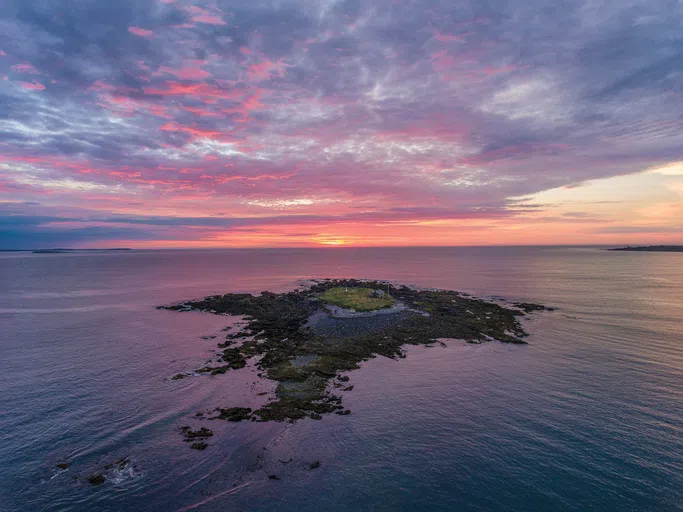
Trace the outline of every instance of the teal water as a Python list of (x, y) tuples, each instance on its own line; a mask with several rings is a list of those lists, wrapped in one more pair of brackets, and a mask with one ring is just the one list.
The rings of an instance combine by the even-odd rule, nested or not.
[[(458, 248), (169, 251), (37, 255), (21, 252), (0, 255), (0, 511), (360, 510), (683, 510), (683, 253), (610, 253), (595, 248), (552, 247), (548, 248)], [(223, 376), (168, 380), (175, 373), (191, 370), (209, 358), (218, 341), (201, 336), (221, 336), (230, 319), (199, 313), (176, 313), (154, 309), (159, 304), (216, 293), (283, 291), (310, 277), (367, 277), (557, 306), (556, 312), (537, 314), (525, 324), (531, 334), (528, 347), (492, 343), (475, 347), (454, 341), (444, 347), (412, 347), (403, 361), (376, 358), (349, 375), (354, 388), (343, 397), (352, 414), (290, 424), (210, 423), (215, 435), (206, 451), (189, 450), (178, 433), (180, 425), (200, 426), (193, 414), (202, 409), (259, 403), (256, 395), (273, 387), (257, 379), (249, 368)], [(124, 471), (110, 470), (104, 485), (92, 488), (84, 478), (123, 456), (132, 461)], [(56, 462), (71, 461), (68, 471), (55, 470)], [(308, 469), (314, 459), (322, 462), (319, 469)]]

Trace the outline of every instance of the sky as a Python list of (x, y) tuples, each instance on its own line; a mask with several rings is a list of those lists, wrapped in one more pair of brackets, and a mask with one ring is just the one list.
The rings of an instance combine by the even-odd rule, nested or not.
[(683, 3), (679, 0), (239, 0), (2, 0), (0, 23), (0, 249), (59, 247), (245, 247), (683, 243)]

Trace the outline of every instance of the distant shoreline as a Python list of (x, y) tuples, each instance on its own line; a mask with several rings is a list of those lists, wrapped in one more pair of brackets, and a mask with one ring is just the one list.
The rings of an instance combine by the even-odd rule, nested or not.
[(670, 246), (660, 245), (658, 246), (635, 246), (633, 247), (629, 246), (617, 248), (610, 248), (605, 250), (612, 251), (622, 251), (645, 252), (683, 252), (683, 246)]
[(100, 249), (75, 249), (57, 248), (52, 249), (38, 249), (30, 251), (34, 254), (59, 254), (75, 252), (84, 252), (82, 251), (91, 252), (97, 252), (120, 251), (128, 251), (133, 249), (127, 248), (122, 248)]

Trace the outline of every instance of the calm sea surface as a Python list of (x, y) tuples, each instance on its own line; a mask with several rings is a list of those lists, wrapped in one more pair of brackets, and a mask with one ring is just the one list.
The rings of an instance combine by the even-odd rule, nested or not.
[[(611, 253), (593, 248), (416, 248), (412, 249), (369, 249), (154, 251), (58, 254), (0, 253), (0, 511), (224, 511), (447, 510), (660, 511), (683, 510), (683, 253)], [(557, 312), (536, 314), (527, 323), (528, 347), (492, 343), (474, 347), (455, 341), (443, 348), (411, 347), (405, 360), (374, 359), (350, 375), (354, 389), (343, 397), (352, 414), (290, 424), (209, 423), (215, 434), (207, 451), (189, 450), (177, 430), (184, 425), (204, 425), (192, 416), (200, 410), (259, 403), (256, 394), (273, 389), (248, 368), (222, 376), (168, 380), (175, 373), (192, 370), (210, 357), (231, 319), (199, 313), (178, 313), (156, 310), (157, 305), (216, 293), (282, 291), (314, 277), (352, 277), (384, 279), (424, 287), (438, 287), (556, 306)], [(94, 488), (84, 480), (115, 460), (128, 457), (132, 462), (123, 470), (108, 470), (106, 483)], [(71, 461), (68, 471), (56, 471), (56, 462)], [(322, 462), (319, 469), (308, 469), (314, 459)]]

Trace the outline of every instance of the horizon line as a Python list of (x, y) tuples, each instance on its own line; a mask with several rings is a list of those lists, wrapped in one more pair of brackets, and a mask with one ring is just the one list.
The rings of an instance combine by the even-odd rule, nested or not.
[(380, 245), (376, 246), (344, 244), (322, 244), (314, 246), (267, 246), (233, 247), (229, 246), (221, 247), (114, 247), (108, 248), (72, 247), (50, 247), (32, 248), (0, 249), (0, 252), (27, 252), (56, 250), (63, 251), (143, 251), (184, 250), (271, 250), (298, 249), (389, 249), (428, 248), (435, 249), (456, 248), (523, 247), (621, 247), (670, 246), (683, 245), (683, 241), (678, 244), (674, 243), (610, 244), (500, 244), (478, 245)]

